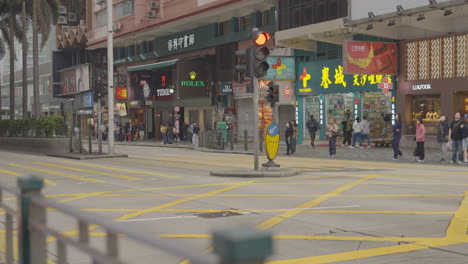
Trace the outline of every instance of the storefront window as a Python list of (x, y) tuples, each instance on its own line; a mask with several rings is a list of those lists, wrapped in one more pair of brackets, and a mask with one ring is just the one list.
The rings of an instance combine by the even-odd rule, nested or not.
[(350, 110), (352, 113), (353, 107), (353, 94), (351, 93), (348, 93), (344, 94), (332, 94), (327, 96), (327, 116), (325, 117), (328, 123), (331, 119), (335, 118), (338, 123), (342, 122), (345, 118), (345, 114), (346, 110)]
[[(310, 118), (312, 114), (316, 120), (320, 122), (320, 96), (310, 96), (305, 98), (305, 109), (306, 115), (304, 118), (304, 126)], [(305, 127), (304, 132), (304, 134), (309, 134), (307, 127)]]
[(426, 130), (426, 134), (433, 135), (437, 135), (438, 124), (441, 113), (441, 104), (440, 95), (424, 95), (420, 96), (412, 96), (412, 121), (408, 128), (410, 132), (415, 133), (416, 119), (422, 118), (424, 122)]
[(392, 97), (391, 93), (378, 93), (368, 92), (363, 94), (363, 112), (363, 117), (367, 117), (370, 124), (370, 134), (369, 134), (371, 138), (386, 138), (390, 135), (391, 127), (391, 107), (392, 103), (391, 101)]

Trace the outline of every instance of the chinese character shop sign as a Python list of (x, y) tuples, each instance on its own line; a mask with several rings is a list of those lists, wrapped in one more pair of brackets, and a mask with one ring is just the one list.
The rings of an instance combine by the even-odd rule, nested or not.
[(295, 80), (295, 57), (271, 57), (267, 57), (267, 61), (270, 66), (269, 70), (263, 80), (278, 81), (290, 81)]
[(296, 87), (299, 95), (311, 95), (340, 93), (361, 92), (369, 92), (373, 91), (378, 92), (386, 92), (380, 89), (380, 84), (386, 82), (385, 86), (391, 90), (390, 86), (393, 87), (393, 80), (391, 75), (361, 74), (353, 74), (355, 75), (346, 74), (340, 60), (329, 60), (327, 61), (309, 63), (300, 63), (298, 67), (302, 72), (297, 77)]
[(194, 45), (195, 45), (195, 34), (184, 34), (186, 35), (177, 38), (177, 37), (168, 40), (167, 43), (167, 49), (168, 51), (181, 50), (188, 48)]

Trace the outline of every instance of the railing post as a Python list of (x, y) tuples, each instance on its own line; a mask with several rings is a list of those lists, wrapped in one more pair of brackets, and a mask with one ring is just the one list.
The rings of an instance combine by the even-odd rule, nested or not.
[(271, 233), (248, 227), (241, 227), (239, 228), (225, 229), (213, 232), (213, 245), (214, 251), (220, 258), (220, 264), (257, 264), (264, 263), (265, 259), (273, 253), (273, 241)]
[(36, 176), (20, 177), (17, 182), (21, 193), (21, 197), (18, 200), (20, 211), (19, 210), (18, 231), (19, 264), (30, 264), (34, 263), (45, 264), (47, 256), (46, 251), (47, 244), (46, 243), (46, 236), (33, 231), (29, 227), (29, 223), (31, 219), (35, 222), (40, 224), (44, 224), (46, 220), (46, 212), (44, 208), (34, 207), (31, 201), (34, 196), (39, 196), (43, 187), (43, 179)]

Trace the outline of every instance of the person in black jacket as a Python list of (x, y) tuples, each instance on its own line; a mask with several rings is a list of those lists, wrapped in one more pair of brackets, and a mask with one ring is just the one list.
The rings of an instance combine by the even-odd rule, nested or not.
[(294, 134), (294, 132), (292, 124), (290, 122), (286, 122), (286, 126), (285, 139), (287, 148), (287, 152), (286, 155), (290, 156), (291, 146), (293, 145), (291, 145)]
[(315, 147), (315, 140), (317, 131), (320, 129), (319, 123), (317, 121), (314, 117), (315, 116), (311, 115), (309, 120), (306, 125), (308, 129), (310, 135), (311, 141), (311, 145), (314, 149)]
[[(452, 141), (452, 159), (450, 163), (462, 163), (463, 161), (462, 138), (463, 140), (463, 122), (461, 119), (461, 113), (457, 112), (454, 119), (450, 125), (450, 128), (449, 137)], [(458, 155), (458, 162), (457, 159), (457, 153)]]
[(441, 156), (441, 162), (445, 161), (445, 159), (447, 155), (447, 145), (449, 133), (449, 124), (447, 119), (446, 121), (446, 116), (441, 116), (437, 135), (437, 142), (438, 142), (440, 146)]

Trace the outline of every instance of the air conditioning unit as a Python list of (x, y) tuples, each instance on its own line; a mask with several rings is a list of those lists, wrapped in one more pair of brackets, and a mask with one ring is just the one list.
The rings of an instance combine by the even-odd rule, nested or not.
[(67, 8), (64, 6), (59, 6), (58, 9), (58, 13), (64, 15), (68, 14), (67, 13)]
[(69, 14), (68, 12), (68, 21), (71, 22), (75, 22), (77, 21), (77, 17), (76, 13), (74, 13), (70, 12)]
[(149, 10), (151, 11), (148, 11), (147, 17), (150, 18), (158, 18), (159, 16), (159, 12), (158, 12), (154, 10)]
[(159, 7), (159, 3), (160, 5), (159, 1), (151, 1), (150, 4), (151, 9), (158, 9)]
[(69, 33), (70, 31), (70, 27), (68, 26), (63, 26), (61, 27), (62, 33)]
[(68, 24), (67, 16), (59, 16), (58, 19), (57, 23), (62, 25), (67, 24)]
[(121, 29), (121, 23), (114, 23), (113, 26), (113, 31), (116, 32), (120, 31)]

